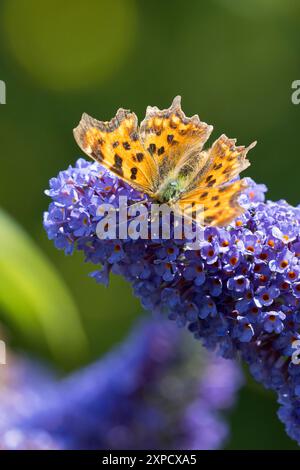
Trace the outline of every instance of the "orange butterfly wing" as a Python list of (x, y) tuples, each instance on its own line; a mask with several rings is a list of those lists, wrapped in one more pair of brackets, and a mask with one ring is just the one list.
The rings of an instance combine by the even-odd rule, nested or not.
[(181, 97), (177, 96), (169, 108), (162, 111), (156, 107), (148, 106), (145, 118), (141, 124), (140, 129), (140, 136), (144, 146), (153, 156), (157, 162), (159, 170), (160, 180), (165, 179), (169, 173), (181, 167), (195, 154), (199, 154), (204, 144), (209, 137), (213, 127), (201, 121), (197, 115), (189, 118), (185, 116), (181, 108)]
[(256, 141), (247, 148), (243, 146), (235, 147), (235, 139), (229, 139), (223, 134), (212, 146), (207, 152), (206, 156), (206, 160), (196, 177), (188, 189), (182, 196), (178, 202), (182, 211), (185, 207), (188, 217), (197, 212), (204, 225), (213, 225), (222, 226), (226, 225), (245, 210), (238, 204), (238, 197), (248, 187), (244, 179), (229, 183), (235, 178), (245, 169), (251, 164), (246, 157), (248, 151), (256, 145)]
[(184, 196), (178, 201), (179, 209), (189, 218), (195, 218), (195, 212), (197, 215), (197, 219), (201, 225), (224, 226), (228, 224), (245, 210), (238, 204), (238, 199), (241, 194), (247, 187), (247, 185), (244, 179), (229, 184), (213, 188), (197, 188)]
[(204, 162), (202, 167), (192, 182), (188, 190), (195, 189), (196, 187), (209, 188), (222, 185), (229, 182), (238, 176), (241, 172), (247, 168), (250, 164), (246, 157), (249, 150), (253, 148), (256, 144), (256, 141), (247, 147), (235, 145), (236, 141), (235, 139), (230, 139), (224, 134), (216, 140), (212, 146), (206, 153), (206, 161)]
[(159, 190), (167, 180), (183, 179), (186, 187), (177, 203), (182, 209), (188, 205), (199, 208), (205, 225), (226, 225), (243, 211), (238, 202), (238, 197), (246, 187), (245, 180), (230, 182), (251, 164), (246, 157), (247, 153), (256, 143), (246, 148), (242, 146), (236, 147), (234, 139), (230, 139), (223, 135), (206, 151), (201, 151), (213, 128), (200, 120), (198, 116), (187, 118), (181, 109), (180, 97), (176, 97), (169, 109), (160, 110), (156, 107), (148, 107), (145, 118), (139, 129), (136, 115), (127, 110), (119, 109), (115, 117), (110, 122), (102, 122), (84, 114), (78, 126), (74, 131), (75, 139), (84, 152), (137, 189), (148, 194), (154, 198), (159, 194)]
[(123, 109), (119, 109), (115, 117), (109, 122), (100, 122), (84, 113), (78, 127), (74, 129), (74, 136), (76, 141), (80, 147), (85, 153), (137, 189), (146, 193), (152, 194), (158, 184), (158, 168), (156, 162), (152, 157), (144, 148), (140, 140), (137, 124), (137, 118), (135, 114)]

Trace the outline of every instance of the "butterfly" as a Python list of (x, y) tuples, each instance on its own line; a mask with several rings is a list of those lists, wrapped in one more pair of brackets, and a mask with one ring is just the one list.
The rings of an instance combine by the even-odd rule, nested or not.
[(86, 154), (138, 190), (148, 195), (153, 201), (175, 205), (185, 210), (188, 205), (191, 214), (194, 206), (201, 207), (203, 225), (225, 226), (244, 211), (238, 202), (238, 198), (247, 186), (245, 179), (236, 179), (250, 164), (246, 157), (249, 150), (255, 146), (256, 142), (247, 147), (235, 145), (237, 140), (228, 138), (223, 133), (208, 150), (202, 150), (214, 127), (200, 120), (198, 114), (187, 118), (181, 108), (181, 97), (177, 95), (168, 109), (162, 110), (148, 105), (145, 118), (138, 127), (137, 115), (128, 110), (120, 108), (110, 122), (99, 121), (84, 113), (79, 124), (74, 130), (74, 137), (79, 146)]

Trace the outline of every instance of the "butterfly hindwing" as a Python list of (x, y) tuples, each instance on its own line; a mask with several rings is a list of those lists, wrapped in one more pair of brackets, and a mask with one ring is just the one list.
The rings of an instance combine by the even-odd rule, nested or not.
[(238, 198), (242, 192), (246, 189), (247, 185), (244, 178), (233, 183), (213, 188), (205, 188), (199, 187), (184, 195), (178, 202), (180, 209), (189, 217), (193, 217), (193, 213), (197, 212), (199, 216), (198, 220), (202, 225), (222, 226), (226, 225), (243, 212), (243, 208), (238, 203)]
[(137, 123), (137, 118), (135, 114), (123, 109), (119, 109), (115, 117), (109, 122), (102, 122), (95, 119), (84, 113), (78, 126), (74, 131), (75, 140), (84, 152), (105, 167), (130, 184), (135, 188), (151, 195), (158, 184), (158, 173), (157, 164), (151, 156), (144, 148), (140, 141)]
[(216, 186), (220, 186), (227, 183), (237, 177), (241, 172), (247, 168), (250, 164), (246, 157), (248, 151), (256, 145), (256, 141), (247, 147), (235, 145), (236, 141), (235, 139), (230, 139), (223, 134), (217, 139), (207, 153), (206, 161), (193, 181), (188, 189), (199, 187), (204, 188), (211, 188)]

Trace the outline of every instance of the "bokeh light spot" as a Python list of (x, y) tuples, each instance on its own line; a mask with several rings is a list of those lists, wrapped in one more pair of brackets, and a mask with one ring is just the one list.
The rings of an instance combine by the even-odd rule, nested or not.
[(14, 56), (27, 72), (43, 86), (56, 90), (79, 89), (101, 84), (117, 73), (127, 57), (134, 43), (137, 24), (137, 14), (135, 0), (89, 0), (84, 2), (76, 0), (46, 0), (42, 2), (38, 0), (7, 0), (3, 6), (3, 13), (2, 17), (5, 39)]

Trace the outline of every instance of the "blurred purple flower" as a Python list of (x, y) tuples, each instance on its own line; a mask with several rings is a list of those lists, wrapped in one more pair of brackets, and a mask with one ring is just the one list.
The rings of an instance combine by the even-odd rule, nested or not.
[(222, 416), (222, 411), (230, 409), (234, 404), (237, 392), (242, 382), (241, 372), (233, 361), (218, 358), (200, 348), (198, 344), (189, 342), (186, 333), (163, 319), (150, 319), (139, 324), (125, 342), (101, 360), (59, 382), (42, 377), (38, 381), (34, 367), (26, 367), (26, 382), (21, 379), (23, 368), (13, 363), (9, 366), (8, 374), (17, 377), (0, 390), (0, 412), (6, 415), (6, 420), (0, 424), (0, 442), (4, 449), (54, 448), (63, 449), (215, 449), (220, 448), (228, 436), (228, 428)]
[(26, 420), (43, 405), (47, 396), (51, 396), (53, 392), (54, 380), (51, 374), (35, 362), (14, 357), (10, 353), (7, 358), (7, 364), (1, 366), (0, 389), (0, 450), (18, 450), (22, 449), (31, 450), (38, 450), (59, 449), (58, 445), (46, 431), (32, 429), (24, 431), (20, 428), (18, 424)]

